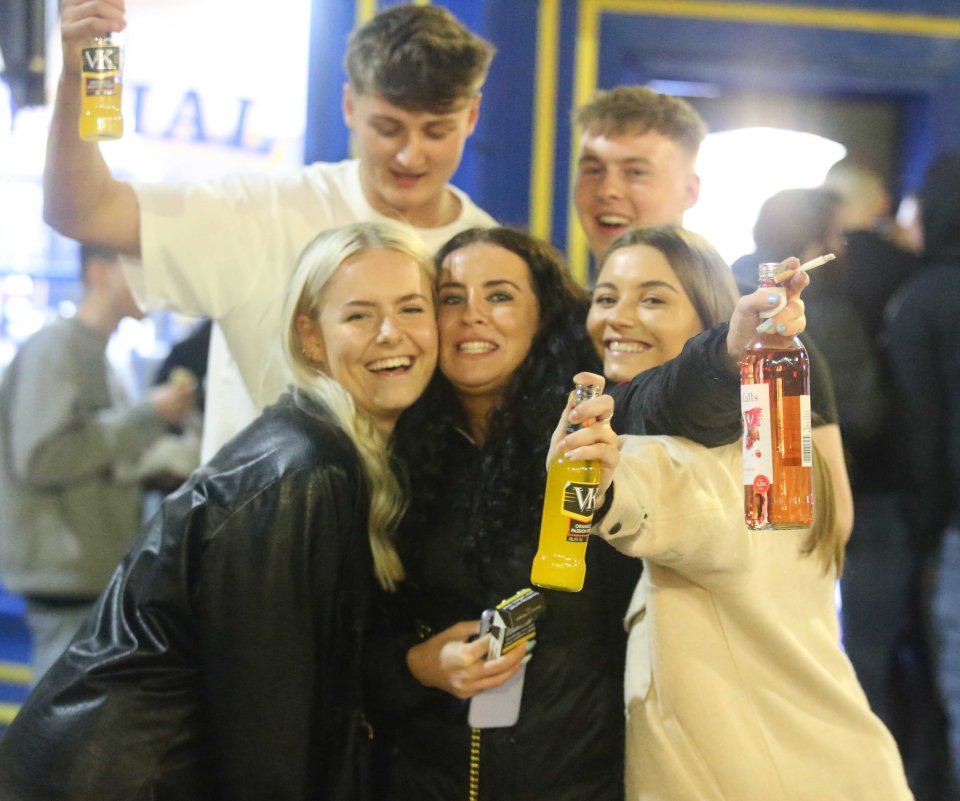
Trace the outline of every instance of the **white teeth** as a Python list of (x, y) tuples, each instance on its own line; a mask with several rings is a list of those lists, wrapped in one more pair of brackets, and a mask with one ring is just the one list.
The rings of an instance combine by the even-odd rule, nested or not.
[(629, 218), (616, 215), (601, 215), (598, 219), (602, 225), (621, 226), (627, 226), (630, 222)]
[(609, 341), (606, 346), (608, 350), (612, 352), (635, 353), (643, 352), (650, 347), (644, 343), (621, 341)]
[(471, 341), (458, 344), (458, 351), (465, 353), (473, 354), (489, 352), (494, 350), (498, 347), (492, 343), (484, 341)]
[(381, 371), (408, 367), (412, 365), (412, 359), (408, 356), (398, 356), (379, 360), (369, 364), (368, 369), (372, 371)]

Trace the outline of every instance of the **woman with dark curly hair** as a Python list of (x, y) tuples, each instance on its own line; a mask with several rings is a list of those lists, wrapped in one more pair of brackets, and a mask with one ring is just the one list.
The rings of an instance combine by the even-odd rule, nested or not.
[[(438, 318), (441, 369), (422, 399), (403, 416), (395, 432), (396, 453), (409, 464), (411, 505), (397, 539), (408, 580), (398, 595), (385, 599), (383, 629), (376, 634), (365, 659), (370, 698), (395, 731), (389, 798), (407, 800), (466, 798), (614, 801), (623, 797), (623, 674), (625, 639), (622, 618), (640, 567), (602, 542), (589, 543), (585, 586), (579, 594), (543, 590), (547, 609), (537, 623), (536, 652), (526, 671), (519, 721), (512, 727), (471, 730), (467, 721), (468, 697), (502, 684), (519, 669), (526, 652), (519, 648), (496, 660), (484, 661), (489, 637), (473, 641), (481, 612), (530, 584), (530, 569), (536, 548), (550, 435), (564, 406), (575, 372), (600, 366), (584, 326), (588, 295), (570, 279), (557, 252), (529, 235), (505, 228), (463, 231), (439, 251)], [(676, 433), (716, 445), (739, 436), (739, 386), (730, 355), (739, 352), (769, 299), (760, 294), (742, 299), (733, 334), (723, 326), (697, 337), (682, 357), (616, 391), (620, 431)], [(781, 312), (778, 322), (802, 325), (802, 303)]]

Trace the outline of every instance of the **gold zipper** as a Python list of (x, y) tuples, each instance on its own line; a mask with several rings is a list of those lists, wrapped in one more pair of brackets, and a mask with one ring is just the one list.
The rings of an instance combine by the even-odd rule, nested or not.
[(480, 758), (481, 744), (481, 729), (472, 727), (471, 732), (469, 763), (469, 774), (468, 801), (479, 801)]

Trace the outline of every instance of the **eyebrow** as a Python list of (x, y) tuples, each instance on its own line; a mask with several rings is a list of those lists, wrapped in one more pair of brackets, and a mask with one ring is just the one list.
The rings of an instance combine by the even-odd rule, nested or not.
[[(627, 165), (638, 164), (646, 166), (650, 166), (653, 162), (649, 159), (641, 156), (632, 156), (630, 157), (609, 160), (614, 164), (619, 165)], [(578, 164), (591, 163), (606, 163), (606, 161), (599, 156), (592, 153), (585, 152), (580, 158)]]
[[(448, 115), (440, 115), (428, 120), (423, 123), (426, 127), (451, 126), (456, 126), (456, 120), (453, 112)], [(384, 123), (402, 126), (407, 123), (386, 113), (373, 113), (369, 119), (374, 122)]]
[[(638, 286), (643, 289), (660, 288), (667, 289), (675, 293), (679, 294), (679, 290), (672, 284), (666, 281), (660, 280), (653, 280), (649, 281), (640, 282)], [(607, 289), (617, 290), (619, 289), (613, 282), (602, 282), (595, 285), (594, 290)]]
[[(341, 308), (354, 307), (375, 307), (379, 305), (376, 301), (358, 299), (348, 301), (342, 304)], [(396, 304), (408, 302), (412, 300), (419, 299), (425, 301), (429, 300), (427, 296), (421, 293), (410, 293), (395, 300), (394, 303)]]
[[(522, 291), (521, 287), (514, 282), (508, 279), (491, 279), (483, 283), (482, 287), (487, 288), (506, 284), (513, 287), (518, 291)], [(445, 281), (438, 286), (439, 290), (450, 289), (465, 288), (465, 283), (454, 281)]]

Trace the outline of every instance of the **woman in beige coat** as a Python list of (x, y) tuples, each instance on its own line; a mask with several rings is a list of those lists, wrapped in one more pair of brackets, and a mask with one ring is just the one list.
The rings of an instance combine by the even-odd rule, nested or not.
[[(621, 551), (644, 560), (644, 570), (626, 617), (629, 640), (626, 669), (627, 799), (649, 801), (864, 801), (905, 801), (911, 798), (894, 740), (870, 708), (841, 645), (833, 591), (842, 566), (846, 531), (835, 523), (829, 470), (820, 458), (816, 471), (817, 518), (811, 530), (749, 531), (743, 522), (743, 474), (739, 443), (712, 449), (671, 437), (621, 437), (623, 457), (615, 475), (613, 497), (596, 532)], [(614, 244), (603, 262), (588, 323), (609, 378), (622, 380), (672, 357), (689, 337), (729, 316), (737, 295), (725, 263), (707, 242), (681, 229), (665, 228), (634, 233)], [(791, 336), (803, 327), (802, 303), (794, 325), (783, 332)]]

